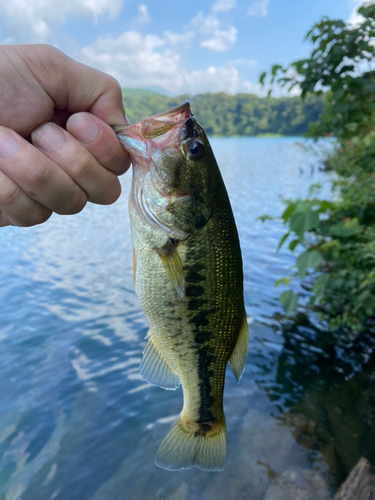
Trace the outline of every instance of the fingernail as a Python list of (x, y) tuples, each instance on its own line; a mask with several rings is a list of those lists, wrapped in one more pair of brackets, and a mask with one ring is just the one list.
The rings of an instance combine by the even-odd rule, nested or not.
[(48, 153), (52, 152), (59, 148), (63, 143), (65, 139), (63, 132), (53, 123), (45, 123), (33, 131), (31, 136), (32, 138), (32, 142), (39, 148)]
[(92, 141), (97, 135), (99, 131), (99, 128), (95, 121), (87, 114), (78, 114), (72, 116), (69, 120), (69, 130), (77, 139), (83, 143), (88, 143)]
[(13, 135), (8, 129), (4, 127), (0, 127), (0, 158), (5, 159), (10, 157), (17, 151), (19, 144), (18, 140)]

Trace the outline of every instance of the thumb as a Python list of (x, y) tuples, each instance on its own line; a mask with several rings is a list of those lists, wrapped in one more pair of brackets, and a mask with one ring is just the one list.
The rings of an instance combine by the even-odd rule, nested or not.
[[(122, 93), (120, 85), (116, 79), (98, 70), (76, 61), (54, 47), (46, 45), (37, 46), (40, 59), (46, 69), (47, 74), (35, 75), (40, 84), (53, 100), (57, 109), (62, 109), (72, 113), (87, 111), (95, 115), (110, 125), (120, 125), (129, 123), (126, 118), (122, 100)], [(46, 61), (52, 62), (46, 65)]]

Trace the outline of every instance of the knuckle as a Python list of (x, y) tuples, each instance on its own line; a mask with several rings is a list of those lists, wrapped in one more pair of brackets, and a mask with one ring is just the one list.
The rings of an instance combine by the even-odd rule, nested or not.
[(106, 155), (104, 155), (101, 159), (101, 163), (111, 170), (115, 172), (116, 172), (122, 168), (125, 162), (124, 155), (122, 151), (118, 148), (117, 147), (109, 149), (108, 150)]
[(118, 175), (125, 173), (128, 168), (129, 164), (128, 154), (124, 151), (117, 139), (112, 143), (110, 140), (103, 144), (101, 152), (97, 156), (98, 161), (106, 168)]
[(51, 216), (53, 212), (42, 206), (41, 205), (35, 204), (33, 209), (30, 210), (25, 219), (21, 221), (18, 225), (22, 227), (29, 227), (41, 224), (47, 221)]
[(21, 190), (18, 185), (7, 178), (0, 178), (0, 205), (5, 208), (13, 206), (17, 203), (18, 199), (21, 195)]
[(57, 212), (61, 215), (73, 215), (78, 213), (82, 211), (85, 206), (87, 202), (87, 197), (83, 190), (82, 190), (77, 186), (74, 194), (67, 199), (62, 209)]
[(21, 227), (28, 227), (43, 223), (50, 217), (52, 212), (45, 207), (36, 202), (30, 200), (20, 187), (10, 179), (3, 175), (0, 175), (0, 205), (2, 210), (0, 210), (0, 225), (13, 225)]
[(92, 157), (90, 153), (86, 151), (80, 158), (76, 163), (72, 166), (70, 175), (74, 179), (81, 179), (86, 176), (89, 172), (90, 167), (92, 162)]
[(29, 174), (27, 183), (29, 187), (37, 189), (37, 190), (45, 188), (47, 186), (50, 179), (50, 170), (47, 164), (42, 162), (35, 168), (31, 169)]
[(111, 90), (115, 93), (119, 94), (121, 97), (122, 99), (122, 91), (121, 86), (117, 79), (109, 75), (107, 75), (108, 79), (108, 85)]

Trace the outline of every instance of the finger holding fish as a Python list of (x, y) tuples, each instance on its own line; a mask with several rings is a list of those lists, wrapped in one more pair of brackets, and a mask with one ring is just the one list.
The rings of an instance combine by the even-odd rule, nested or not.
[(33, 131), (31, 137), (33, 144), (39, 149), (64, 172), (68, 175), (70, 179), (86, 193), (88, 201), (99, 204), (110, 204), (117, 200), (121, 192), (120, 184), (116, 174), (101, 165), (83, 144), (82, 144), (64, 129), (53, 123), (47, 122)]
[(51, 212), (62, 214), (72, 214), (80, 212), (87, 202), (87, 195), (62, 169), (31, 144), (12, 130), (0, 126), (0, 171), (6, 176), (2, 179), (10, 179), (12, 183), (7, 182), (1, 187), (0, 200), (0, 209), (5, 213), (12, 224), (26, 226), (42, 223), (47, 220)]
[[(128, 152), (122, 148), (114, 131), (109, 125), (91, 113), (83, 112), (72, 115), (67, 121), (66, 128), (69, 133), (84, 145), (94, 158), (104, 167), (119, 176), (125, 173), (130, 168), (130, 160)], [(130, 123), (125, 115), (125, 122)]]

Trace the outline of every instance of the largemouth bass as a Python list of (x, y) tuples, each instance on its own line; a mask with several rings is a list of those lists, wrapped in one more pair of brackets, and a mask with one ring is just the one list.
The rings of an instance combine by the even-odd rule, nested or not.
[(168, 470), (177, 470), (195, 467), (208, 471), (222, 470), (225, 464), (226, 450), (226, 429), (223, 408), (223, 397), (225, 370), (228, 361), (238, 382), (245, 367), (248, 342), (248, 329), (243, 297), (243, 282), (242, 261), (237, 231), (226, 189), (209, 142), (203, 129), (195, 119), (187, 101), (178, 107), (129, 126), (115, 127), (119, 140), (131, 155), (133, 170), (132, 186), (129, 203), (134, 260), (134, 278), (136, 292), (150, 328), (140, 368), (142, 377), (150, 383), (166, 389), (175, 389), (182, 385), (184, 400), (182, 412), (160, 445), (155, 458), (156, 465)]

